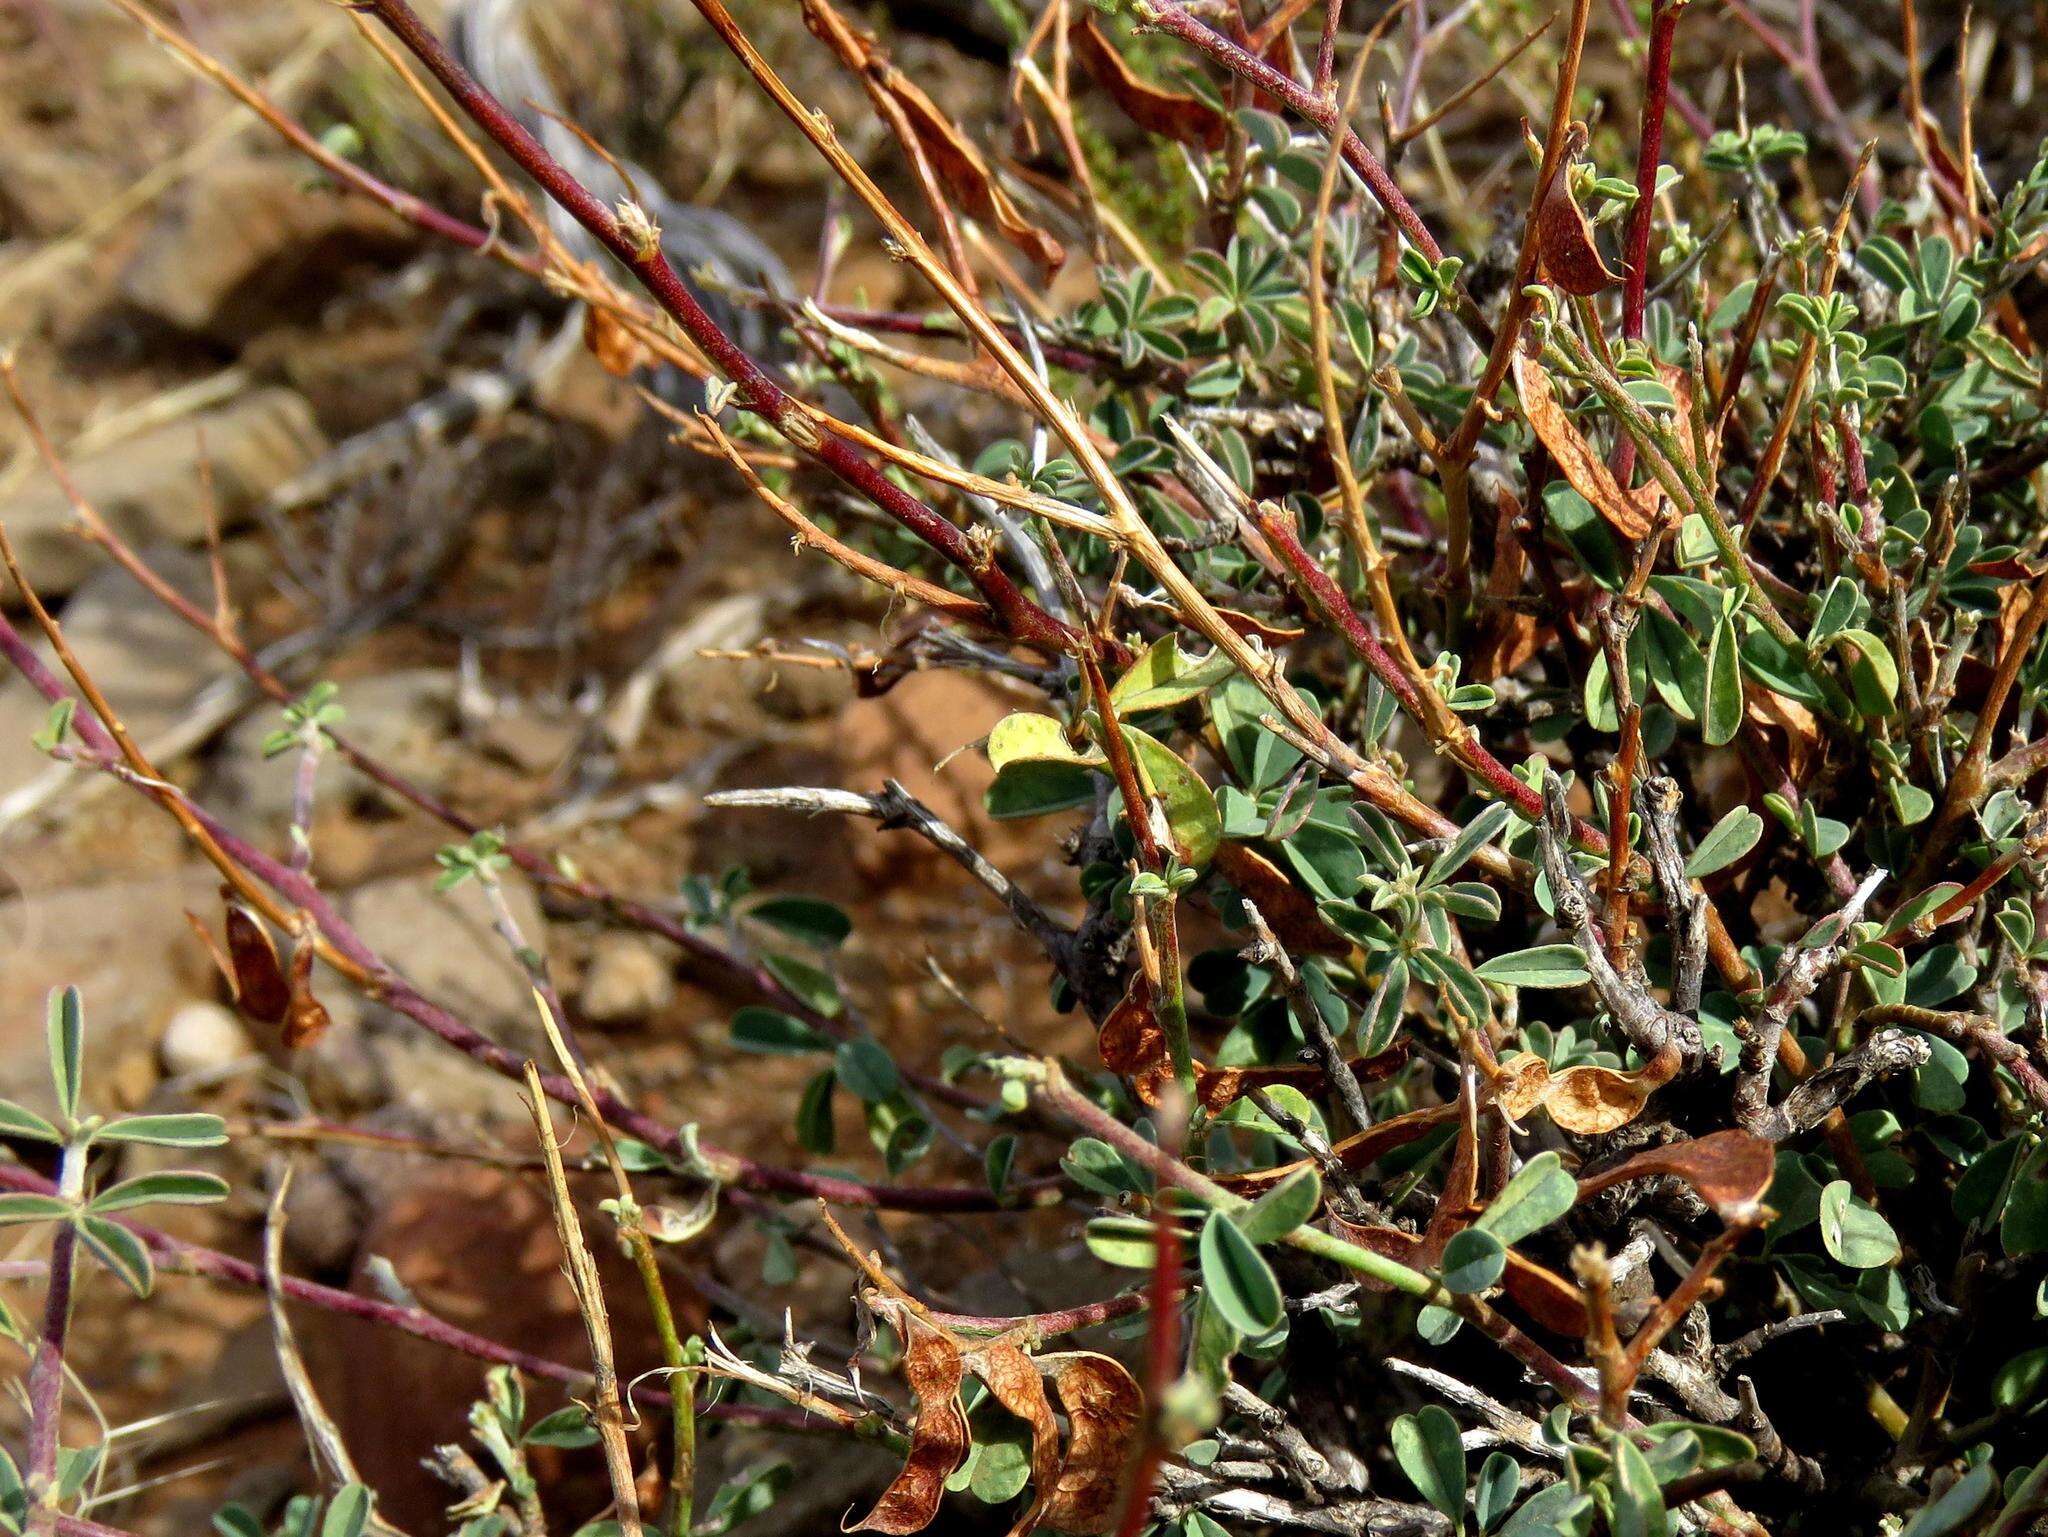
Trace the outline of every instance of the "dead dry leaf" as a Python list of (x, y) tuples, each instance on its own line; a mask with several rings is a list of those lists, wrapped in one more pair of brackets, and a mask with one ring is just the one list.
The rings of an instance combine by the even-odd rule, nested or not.
[(1065, 1461), (1040, 1514), (1043, 1524), (1086, 1537), (1108, 1530), (1118, 1514), (1121, 1486), (1143, 1422), (1143, 1396), (1128, 1370), (1111, 1358), (1085, 1351), (1041, 1356), (1039, 1366), (1049, 1373), (1070, 1426)]
[[(1103, 1021), (1098, 1034), (1098, 1050), (1105, 1067), (1131, 1081), (1134, 1093), (1146, 1106), (1160, 1105), (1173, 1076), (1165, 1033), (1157, 1018), (1152, 989), (1145, 976), (1135, 975), (1125, 996)], [(1255, 1088), (1291, 1085), (1314, 1091), (1322, 1088), (1324, 1073), (1320, 1064), (1214, 1068), (1196, 1061), (1196, 1097), (1204, 1109), (1214, 1114)], [(1397, 1047), (1368, 1058), (1350, 1059), (1349, 1068), (1361, 1082), (1382, 1081), (1406, 1061), (1406, 1047)]]
[(1228, 123), (1220, 112), (1193, 96), (1156, 87), (1138, 76), (1115, 47), (1100, 32), (1086, 6), (1077, 6), (1067, 34), (1075, 57), (1098, 86), (1109, 94), (1126, 116), (1146, 131), (1211, 152), (1223, 147)]
[(1526, 418), (1567, 482), (1586, 499), (1617, 532), (1631, 540), (1641, 540), (1659, 525), (1663, 494), (1653, 481), (1631, 493), (1621, 490), (1608, 467), (1558, 403), (1542, 365), (1519, 350), (1511, 359), (1512, 378)]
[(585, 309), (583, 336), (585, 346), (605, 370), (616, 377), (629, 377), (652, 361), (652, 353), (632, 331), (603, 308), (593, 305)]
[[(1395, 1116), (1333, 1144), (1333, 1151), (1347, 1169), (1363, 1168), (1389, 1152), (1417, 1139), (1458, 1115), (1455, 1103), (1427, 1107)], [(1241, 1194), (1255, 1194), (1276, 1185), (1301, 1169), (1312, 1166), (1312, 1160), (1301, 1160), (1274, 1168), (1214, 1176), (1217, 1183)]]
[(1349, 955), (1354, 943), (1322, 919), (1314, 900), (1291, 881), (1270, 859), (1243, 843), (1226, 840), (1219, 845), (1212, 862), (1231, 884), (1257, 907), (1276, 937), (1290, 953), (1304, 952), (1337, 956)]
[(1606, 264), (1595, 241), (1592, 226), (1570, 191), (1570, 166), (1568, 161), (1559, 165), (1538, 216), (1538, 250), (1543, 274), (1567, 292), (1580, 297), (1593, 297), (1621, 280)]
[(275, 944), (260, 918), (239, 902), (229, 902), (226, 907), (224, 927), (236, 1001), (245, 1013), (261, 1023), (276, 1025), (284, 1020), (293, 995)]
[(1037, 264), (1049, 279), (1066, 261), (1064, 246), (1047, 231), (1028, 220), (1001, 186), (979, 149), (921, 88), (895, 68), (873, 37), (849, 24), (826, 0), (802, 0), (806, 25), (848, 68), (861, 75), (871, 91), (885, 93), (906, 118), (919, 144), (949, 192), (970, 216), (998, 230), (1007, 241)]
[(1001, 1406), (1032, 1428), (1031, 1468), (1033, 1500), (1011, 1530), (1009, 1537), (1023, 1537), (1037, 1527), (1057, 1484), (1064, 1463), (1058, 1428), (1038, 1365), (1019, 1346), (998, 1340), (969, 1355), (969, 1364)]
[(1821, 755), (1821, 736), (1816, 719), (1808, 708), (1797, 701), (1760, 686), (1750, 679), (1744, 689), (1745, 713), (1753, 723), (1783, 731), (1787, 744), (1786, 759), (1788, 774), (1795, 785), (1804, 785), (1818, 766)]
[(1733, 1129), (1644, 1151), (1618, 1165), (1579, 1182), (1581, 1201), (1624, 1182), (1656, 1175), (1674, 1176), (1686, 1181), (1725, 1222), (1749, 1221), (1774, 1178), (1775, 1153), (1771, 1143), (1744, 1130)]
[(921, 1319), (897, 1299), (874, 1297), (869, 1304), (899, 1330), (905, 1345), (904, 1374), (918, 1405), (911, 1435), (911, 1448), (904, 1466), (863, 1520), (842, 1530), (879, 1532), (898, 1537), (923, 1530), (935, 1518), (947, 1481), (966, 1456), (970, 1433), (959, 1399), (964, 1373), (961, 1349), (947, 1334)]
[(1519, 1053), (1501, 1063), (1494, 1083), (1496, 1104), (1517, 1121), (1540, 1107), (1561, 1129), (1583, 1135), (1607, 1134), (1639, 1116), (1651, 1093), (1675, 1076), (1679, 1054), (1671, 1048), (1634, 1073), (1585, 1063), (1553, 1073), (1541, 1058), (1532, 1053)]
[(330, 1022), (329, 1013), (315, 996), (312, 989), (312, 977), (315, 949), (311, 939), (301, 937), (294, 950), (290, 975), (288, 1002), (281, 1021), (281, 1037), (284, 1047), (294, 1050), (313, 1045), (325, 1034)]

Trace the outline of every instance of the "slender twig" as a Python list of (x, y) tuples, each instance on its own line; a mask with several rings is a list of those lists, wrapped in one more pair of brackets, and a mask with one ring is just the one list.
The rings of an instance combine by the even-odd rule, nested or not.
[(529, 1061), (525, 1068), (529, 1104), (544, 1159), (557, 1236), (565, 1253), (567, 1273), (577, 1301), (593, 1363), (593, 1419), (601, 1440), (613, 1494), (615, 1516), (626, 1537), (639, 1537), (642, 1527), (631, 1453), (626, 1438), (609, 1321), (596, 1265), (585, 1244), (560, 1157), (547, 1100), (536, 1067)]

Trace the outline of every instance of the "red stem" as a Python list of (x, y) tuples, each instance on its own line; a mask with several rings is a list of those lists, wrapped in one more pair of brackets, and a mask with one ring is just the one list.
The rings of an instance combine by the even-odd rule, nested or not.
[(1189, 44), (1332, 135), (1341, 134), (1343, 158), (1362, 179), (1411, 243), (1434, 263), (1444, 259), (1440, 246), (1386, 169), (1343, 120), (1338, 102), (1320, 97), (1193, 16), (1171, 0), (1141, 0), (1140, 13), (1149, 23)]
[(853, 446), (820, 423), (714, 322), (661, 252), (658, 239), (638, 245), (611, 211), (579, 182), (458, 63), (439, 38), (403, 0), (365, 0), (361, 8), (377, 17), (432, 73), (465, 113), (552, 198), (615, 256), (737, 390), (736, 403), (768, 421), (790, 441), (925, 542), (969, 579), (1011, 637), (1044, 650), (1065, 653), (1076, 639), (1070, 629), (1031, 600), (950, 521), (893, 482)]
[(1644, 104), (1636, 172), (1637, 200), (1632, 210), (1625, 245), (1625, 286), (1623, 300), (1622, 334), (1625, 340), (1639, 340), (1643, 335), (1647, 301), (1648, 260), (1654, 213), (1654, 193), (1668, 107), (1673, 44), (1678, 19), (1686, 0), (1655, 0), (1646, 67)]
[[(1423, 719), (1421, 701), (1412, 684), (1334, 579), (1313, 559), (1284, 520), (1261, 511), (1255, 515), (1258, 529), (1304, 592), (1317, 617), (1331, 626), (1411, 715)], [(1540, 822), (1544, 814), (1541, 797), (1468, 732), (1459, 744), (1449, 744), (1458, 762), (1526, 817)], [(1608, 848), (1607, 834), (1575, 817), (1574, 837), (1591, 852), (1605, 854)]]

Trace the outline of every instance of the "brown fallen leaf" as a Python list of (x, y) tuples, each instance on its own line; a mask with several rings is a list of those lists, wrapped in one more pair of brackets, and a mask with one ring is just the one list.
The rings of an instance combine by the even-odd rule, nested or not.
[(964, 1373), (963, 1357), (957, 1344), (944, 1332), (921, 1319), (898, 1299), (868, 1293), (870, 1307), (897, 1329), (905, 1345), (904, 1374), (918, 1404), (907, 1462), (864, 1519), (843, 1531), (877, 1531), (897, 1537), (922, 1530), (935, 1518), (947, 1481), (965, 1457), (969, 1444), (968, 1425), (959, 1400)]
[(1030, 1426), (1032, 1433), (1031, 1470), (1033, 1501), (1012, 1528), (1009, 1537), (1024, 1537), (1040, 1523), (1064, 1464), (1058, 1428), (1038, 1365), (1016, 1345), (997, 1340), (968, 1355), (968, 1364), (1003, 1408)]
[(1098, 1031), (1098, 1051), (1105, 1068), (1130, 1080), (1138, 1099), (1149, 1105), (1157, 1105), (1172, 1077), (1165, 1033), (1157, 1018), (1150, 984), (1142, 973), (1134, 976), (1126, 994), (1104, 1020)]
[(1579, 1181), (1579, 1197), (1582, 1201), (1616, 1185), (1652, 1175), (1671, 1175), (1685, 1180), (1724, 1221), (1732, 1223), (1752, 1219), (1773, 1178), (1775, 1162), (1774, 1147), (1765, 1140), (1741, 1129), (1732, 1129), (1647, 1150), (1614, 1167)]
[(949, 191), (969, 215), (997, 229), (1008, 242), (1036, 262), (1048, 278), (1066, 262), (1065, 248), (1050, 233), (1028, 220), (1000, 185), (979, 149), (921, 88), (895, 68), (873, 37), (851, 25), (825, 0), (802, 0), (806, 26), (837, 55), (846, 66), (863, 77), (870, 90), (885, 93), (906, 117), (920, 145)]
[(1442, 1187), (1419, 1246), (1416, 1263), (1433, 1267), (1440, 1261), (1445, 1245), (1478, 1214), (1478, 1098), (1476, 1086), (1468, 1076), (1461, 1084), (1458, 1108), (1458, 1130), (1454, 1141), (1451, 1161), (1444, 1175)]
[(1065, 1460), (1041, 1511), (1042, 1524), (1086, 1537), (1108, 1530), (1118, 1514), (1121, 1486), (1143, 1422), (1143, 1397), (1130, 1373), (1117, 1361), (1095, 1353), (1075, 1352), (1042, 1356), (1039, 1364), (1051, 1377), (1070, 1426)]
[(1098, 86), (1109, 94), (1126, 116), (1146, 131), (1212, 152), (1223, 147), (1228, 124), (1223, 114), (1192, 95), (1159, 88), (1138, 77), (1118, 50), (1101, 34), (1087, 8), (1077, 6), (1067, 34), (1075, 57)]
[[(1204, 1108), (1214, 1114), (1256, 1088), (1264, 1089), (1284, 1084), (1311, 1093), (1321, 1092), (1324, 1082), (1324, 1069), (1318, 1062), (1292, 1065), (1215, 1068), (1197, 1064), (1197, 1096)], [(1370, 1057), (1352, 1058), (1345, 1064), (1360, 1083), (1384, 1081), (1405, 1063), (1408, 1053), (1404, 1044)]]
[(1215, 609), (1218, 616), (1234, 631), (1247, 639), (1256, 638), (1270, 647), (1286, 646), (1300, 640), (1306, 635), (1306, 628), (1217, 605)]
[(1663, 494), (1654, 481), (1630, 493), (1621, 490), (1604, 460), (1598, 455), (1558, 403), (1542, 365), (1518, 349), (1511, 360), (1512, 378), (1525, 415), (1567, 482), (1587, 500), (1616, 531), (1631, 540), (1641, 540), (1659, 525)]
[(1582, 1339), (1588, 1324), (1583, 1294), (1575, 1283), (1509, 1249), (1501, 1287), (1513, 1302), (1534, 1321), (1556, 1334)]
[[(1577, 1338), (1584, 1334), (1586, 1316), (1582, 1292), (1573, 1282), (1509, 1249), (1499, 1286), (1519, 1308), (1542, 1327), (1563, 1336)], [(1427, 1259), (1423, 1254), (1424, 1237), (1397, 1228), (1354, 1225), (1332, 1215), (1325, 1220), (1333, 1234), (1377, 1254), (1415, 1267), (1440, 1263), (1441, 1253)], [(1368, 1291), (1391, 1291), (1389, 1284), (1360, 1276), (1361, 1288)]]
[(254, 913), (237, 901), (226, 905), (224, 929), (236, 1001), (244, 1012), (261, 1023), (276, 1025), (283, 1022), (293, 994), (275, 944), (265, 926)]
[[(1570, 161), (1569, 154), (1559, 165), (1538, 215), (1537, 243), (1542, 273), (1567, 292), (1580, 297), (1592, 297), (1621, 280), (1607, 265), (1596, 244), (1591, 224), (1570, 190)], [(1584, 128), (1574, 124), (1574, 137), (1583, 143)]]

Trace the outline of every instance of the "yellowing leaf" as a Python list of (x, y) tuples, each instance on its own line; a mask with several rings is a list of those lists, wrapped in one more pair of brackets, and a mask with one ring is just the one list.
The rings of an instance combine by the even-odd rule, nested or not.
[(1017, 762), (1057, 762), (1099, 768), (1105, 761), (1101, 753), (1091, 747), (1084, 751), (1075, 748), (1068, 739), (1064, 725), (1052, 716), (1022, 712), (1006, 716), (990, 731), (985, 750), (991, 766), (999, 773), (1009, 764)]

